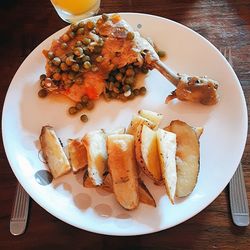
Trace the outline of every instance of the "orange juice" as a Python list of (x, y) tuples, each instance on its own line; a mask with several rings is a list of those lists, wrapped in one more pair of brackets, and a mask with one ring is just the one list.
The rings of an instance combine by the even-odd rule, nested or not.
[(91, 16), (97, 13), (99, 9), (100, 5), (100, 0), (51, 0), (52, 3), (56, 10), (58, 14), (64, 21), (71, 22), (75, 22), (87, 17)]

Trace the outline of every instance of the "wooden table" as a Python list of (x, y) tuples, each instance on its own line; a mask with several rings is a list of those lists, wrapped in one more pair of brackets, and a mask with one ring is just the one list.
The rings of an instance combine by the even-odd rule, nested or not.
[[(116, 249), (250, 249), (250, 232), (249, 227), (245, 228), (236, 227), (232, 222), (229, 206), (228, 187), (223, 191), (214, 202), (196, 216), (182, 224), (173, 228), (149, 235), (129, 237), (114, 237), (95, 234), (75, 228), (59, 220), (48, 213), (33, 201), (31, 203), (28, 227), (25, 234), (14, 238), (9, 232), (9, 219), (17, 181), (9, 165), (1, 139), (0, 152), (0, 226), (0, 249)], [(249, 0), (222, 0), (218, 1), (214, 0), (184, 0), (180, 1), (162, 0), (133, 0), (122, 1), (102, 0), (101, 11), (106, 13), (122, 11), (127, 12), (137, 12), (148, 13), (168, 18), (183, 24), (193, 29), (209, 40), (216, 46), (231, 46), (233, 50), (234, 69), (241, 83), (248, 105), (250, 105), (250, 6)], [(41, 0), (12, 0), (1, 4), (0, 45), (0, 52), (1, 58), (0, 63), (1, 75), (0, 82), (2, 90), (0, 94), (0, 101), (3, 106), (6, 92), (13, 76), (22, 62), (36, 46), (53, 33), (66, 25), (57, 15), (49, 1)], [(250, 139), (248, 138), (245, 151), (242, 160), (248, 196), (250, 198)]]

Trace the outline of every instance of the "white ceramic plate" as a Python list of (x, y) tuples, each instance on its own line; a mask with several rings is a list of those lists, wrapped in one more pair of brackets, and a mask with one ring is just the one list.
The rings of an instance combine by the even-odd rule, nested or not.
[[(45, 60), (42, 54), (42, 50), (49, 47), (53, 38), (57, 38), (65, 29), (59, 31), (40, 44), (26, 59), (16, 73), (10, 85), (3, 108), (2, 131), (5, 149), (12, 169), (19, 181), (34, 200), (50, 213), (64, 221), (79, 228), (98, 233), (112, 235), (139, 235), (158, 231), (172, 227), (187, 220), (199, 212), (212, 202), (222, 191), (234, 173), (242, 155), (247, 135), (247, 111), (244, 96), (239, 82), (233, 70), (216, 48), (209, 42), (198, 34), (178, 23), (159, 17), (143, 14), (127, 13), (122, 15), (134, 28), (139, 30), (145, 36), (151, 37), (160, 48), (166, 51), (168, 56), (166, 63), (175, 71), (192, 75), (206, 75), (220, 82), (219, 92), (222, 100), (216, 105), (210, 106), (174, 101), (168, 105), (164, 104), (165, 97), (175, 88), (155, 70), (149, 73), (144, 80), (148, 93), (145, 97), (141, 97), (125, 104), (114, 101), (107, 103), (98, 100), (94, 111), (89, 113), (89, 122), (83, 125), (79, 120), (79, 116), (71, 117), (66, 113), (69, 103), (49, 98), (41, 99), (36, 96), (39, 88), (38, 78), (44, 71)], [(184, 199), (177, 200), (176, 205), (171, 205), (166, 195), (163, 187), (154, 186), (147, 178), (145, 180), (157, 203), (157, 209), (141, 203), (137, 210), (131, 212), (123, 210), (116, 202), (113, 195), (106, 193), (102, 194), (94, 189), (87, 189), (82, 187), (82, 174), (68, 174), (47, 185), (42, 181), (41, 176), (46, 168), (45, 164), (40, 161), (38, 156), (39, 146), (38, 139), (42, 125), (48, 124), (53, 125), (64, 145), (68, 138), (82, 137), (88, 131), (101, 128), (107, 128), (112, 129), (127, 126), (133, 114), (142, 108), (163, 113), (165, 118), (162, 123), (162, 127), (167, 125), (172, 119), (180, 119), (194, 126), (201, 126), (205, 129), (200, 141), (200, 171), (197, 185), (191, 195)]]

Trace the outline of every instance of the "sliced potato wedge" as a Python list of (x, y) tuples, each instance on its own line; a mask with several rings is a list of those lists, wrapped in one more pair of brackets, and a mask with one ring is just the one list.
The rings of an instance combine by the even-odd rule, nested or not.
[(103, 130), (97, 130), (92, 132), (88, 133), (83, 137), (82, 141), (87, 150), (88, 168), (88, 173), (93, 183), (93, 184), (97, 186), (103, 184), (104, 174), (107, 169), (107, 160), (108, 156), (107, 154), (106, 139), (106, 135)]
[(137, 131), (138, 135), (136, 137), (135, 146), (135, 150), (137, 163), (142, 170), (147, 176), (153, 180), (155, 184), (161, 184), (162, 182), (162, 178), (160, 162), (158, 150), (157, 139), (156, 132), (144, 125), (143, 125), (142, 129)]
[(139, 179), (139, 196), (140, 202), (141, 202), (145, 204), (156, 207), (156, 203), (152, 195), (142, 180), (139, 177), (138, 181)]
[(75, 173), (82, 169), (86, 168), (88, 163), (87, 160), (87, 152), (85, 147), (82, 142), (76, 139), (69, 139), (68, 142), (68, 151), (70, 163), (73, 171)]
[[(100, 186), (96, 187), (92, 182), (88, 175), (88, 171), (85, 171), (84, 175), (83, 176), (83, 186), (87, 188), (100, 188), (108, 192), (114, 193), (113, 192), (113, 186), (112, 179), (110, 173), (109, 173), (105, 176), (103, 184)], [(139, 186), (139, 201), (145, 204), (156, 207), (156, 203), (152, 195), (144, 183), (140, 178), (138, 178)]]
[(125, 134), (126, 130), (126, 128), (117, 128), (119, 129), (111, 130), (104, 130), (105, 133), (108, 137), (108, 135), (117, 134)]
[(132, 135), (124, 134), (109, 135), (107, 140), (108, 154), (108, 161), (109, 171), (111, 175), (112, 179), (113, 189), (115, 196), (117, 200), (121, 206), (128, 210), (133, 210), (139, 205), (138, 178), (134, 149), (134, 138)]
[(152, 122), (154, 125), (155, 123), (155, 128), (159, 128), (158, 127), (163, 117), (163, 115), (159, 113), (147, 110), (139, 110), (138, 113), (141, 117), (145, 118)]
[(42, 151), (43, 155), (44, 158), (47, 163), (53, 177), (56, 178), (63, 175), (67, 173), (71, 170), (70, 164), (68, 160), (60, 142), (52, 126), (43, 126), (41, 131), (40, 138), (39, 136)]
[(202, 127), (193, 127), (193, 129), (195, 132), (198, 139), (199, 141), (199, 139), (202, 134), (204, 130)]
[(173, 205), (176, 189), (177, 178), (176, 167), (176, 136), (174, 133), (166, 131), (162, 129), (158, 129), (156, 132), (157, 136), (157, 140), (160, 159), (161, 170), (168, 197), (172, 203)]
[(134, 115), (127, 129), (127, 133), (132, 135), (136, 136), (138, 127), (140, 126), (142, 127), (143, 125), (147, 125), (148, 127), (152, 128), (152, 129), (156, 127), (156, 125), (154, 123), (147, 119), (142, 117), (139, 115)]
[[(177, 138), (177, 150), (176, 154), (177, 170), (177, 178), (176, 197), (184, 197), (190, 194), (193, 190), (196, 184), (198, 176), (199, 170), (199, 160), (200, 156), (199, 143), (199, 137), (201, 133), (196, 134), (198, 130), (195, 130), (185, 122), (178, 120), (173, 120), (167, 128), (167, 130), (172, 132), (176, 134)], [(200, 132), (203, 129), (199, 129)]]

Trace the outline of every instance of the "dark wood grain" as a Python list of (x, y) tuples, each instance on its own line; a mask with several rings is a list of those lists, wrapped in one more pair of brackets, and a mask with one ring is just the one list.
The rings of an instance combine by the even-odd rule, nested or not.
[[(25, 234), (14, 238), (9, 232), (9, 219), (17, 181), (9, 165), (1, 139), (0, 146), (0, 249), (115, 249), (250, 249), (250, 228), (240, 228), (233, 225), (230, 214), (229, 206), (228, 187), (209, 206), (200, 213), (184, 223), (168, 230), (148, 235), (129, 237), (115, 237), (99, 235), (75, 228), (55, 218), (38, 205), (32, 200), (28, 227)], [(201, 1), (189, 0), (176, 1), (164, 0), (130, 0), (124, 1), (102, 0), (101, 12), (137, 12), (154, 14), (174, 20), (187, 26), (198, 32), (218, 47), (223, 46), (232, 46), (233, 53), (234, 68), (243, 88), (248, 108), (250, 103), (250, 0), (240, 0), (236, 1), (230, 0), (205, 0)], [(0, 53), (1, 57), (0, 64), (1, 73), (0, 84), (1, 88), (0, 95), (0, 104), (3, 105), (6, 92), (13, 76), (22, 62), (34, 48), (50, 35), (66, 25), (57, 15), (49, 1), (41, 0), (11, 0), (1, 4), (0, 14), (1, 18), (0, 31)], [(250, 140), (249, 134), (242, 160), (248, 198), (250, 197)]]

